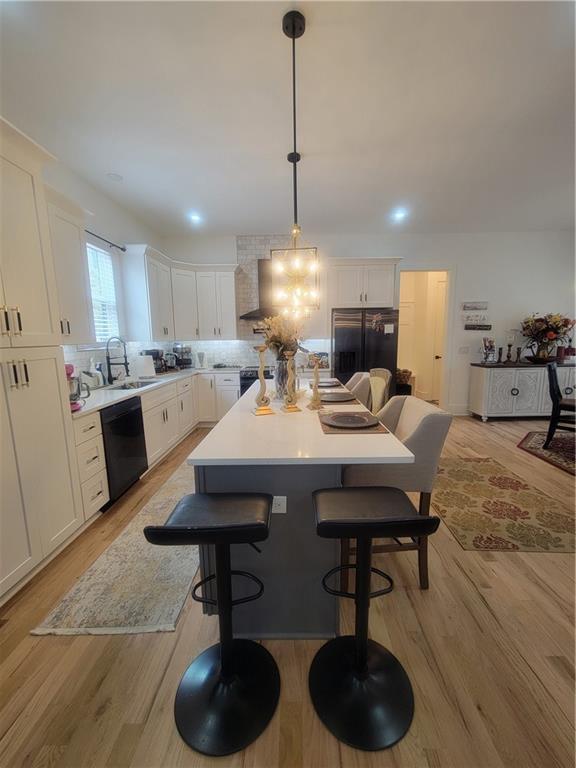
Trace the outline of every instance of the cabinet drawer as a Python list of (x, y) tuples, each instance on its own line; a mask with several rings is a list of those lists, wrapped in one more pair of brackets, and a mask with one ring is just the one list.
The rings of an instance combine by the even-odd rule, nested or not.
[(77, 448), (77, 452), (80, 481), (82, 483), (106, 468), (104, 448), (103, 443), (102, 436), (98, 436), (84, 443)]
[(83, 503), (84, 515), (86, 520), (99, 510), (109, 501), (109, 493), (106, 472), (105, 470), (100, 472), (88, 480), (82, 483), (81, 487)]
[(100, 412), (98, 411), (94, 413), (74, 420), (74, 429), (76, 446), (101, 434), (102, 431), (101, 426)]
[(177, 391), (179, 395), (191, 389), (192, 383), (192, 377), (185, 379), (177, 381)]
[(225, 374), (215, 374), (215, 383), (217, 388), (222, 387), (239, 386), (240, 377), (238, 373), (229, 373)]
[(177, 382), (168, 384), (160, 388), (141, 395), (142, 410), (145, 412), (155, 407), (160, 404), (177, 396)]

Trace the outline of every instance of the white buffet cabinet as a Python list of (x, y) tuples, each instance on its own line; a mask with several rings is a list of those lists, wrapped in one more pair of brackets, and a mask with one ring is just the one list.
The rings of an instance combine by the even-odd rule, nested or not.
[[(469, 411), (481, 417), (484, 422), (489, 418), (536, 416), (549, 417), (551, 412), (551, 403), (549, 395), (547, 367), (526, 364), (518, 366), (512, 365), (490, 365), (472, 364), (470, 374)], [(564, 397), (573, 397), (576, 386), (576, 367), (566, 365), (558, 367), (558, 379)]]

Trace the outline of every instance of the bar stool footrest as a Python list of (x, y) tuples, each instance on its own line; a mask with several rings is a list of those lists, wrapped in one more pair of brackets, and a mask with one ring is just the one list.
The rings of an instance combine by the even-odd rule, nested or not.
[[(262, 595), (264, 591), (264, 585), (262, 581), (252, 574), (247, 572), (235, 570), (230, 571), (231, 576), (238, 576), (246, 578), (252, 581), (258, 585), (258, 590), (254, 594), (232, 600), (232, 607), (259, 599)], [(200, 596), (199, 591), (206, 585), (216, 579), (216, 574), (211, 574), (197, 583), (192, 591), (192, 598), (197, 602), (204, 604), (215, 606), (217, 605), (217, 600)]]
[[(332, 576), (345, 570), (357, 570), (357, 564), (348, 564), (335, 567), (326, 573), (322, 580), (322, 588), (328, 593), (335, 596), (349, 598), (355, 598), (357, 594), (350, 592), (334, 589), (328, 586), (327, 582)], [(374, 591), (369, 594), (370, 599), (390, 593), (394, 587), (393, 579), (389, 575), (377, 568), (371, 567), (370, 569), (371, 573), (376, 574), (388, 582), (388, 586), (382, 589)]]

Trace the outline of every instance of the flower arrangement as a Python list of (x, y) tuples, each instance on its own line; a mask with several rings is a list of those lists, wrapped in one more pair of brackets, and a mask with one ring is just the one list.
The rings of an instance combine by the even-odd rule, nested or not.
[(276, 316), (265, 318), (264, 323), (264, 342), (267, 347), (276, 354), (277, 359), (283, 359), (285, 351), (290, 351), (297, 352), (301, 347), (298, 340), (302, 330), (292, 315), (276, 315)]
[(532, 350), (536, 358), (549, 358), (555, 346), (567, 339), (569, 332), (574, 326), (576, 321), (559, 314), (550, 313), (542, 316), (532, 315), (524, 319), (521, 325), (522, 335), (528, 339), (526, 347)]

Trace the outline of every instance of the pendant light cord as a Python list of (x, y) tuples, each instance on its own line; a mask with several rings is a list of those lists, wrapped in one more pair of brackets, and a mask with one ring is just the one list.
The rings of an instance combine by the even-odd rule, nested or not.
[(298, 211), (297, 188), (297, 163), (299, 158), (297, 152), (297, 139), (296, 116), (296, 55), (295, 50), (296, 40), (292, 37), (292, 87), (293, 109), (293, 190), (294, 225), (298, 225)]

